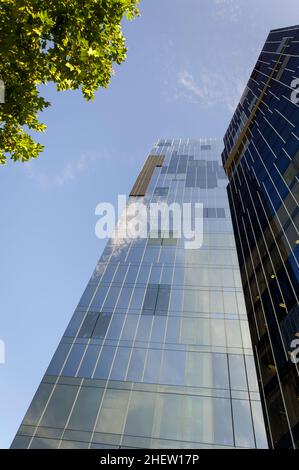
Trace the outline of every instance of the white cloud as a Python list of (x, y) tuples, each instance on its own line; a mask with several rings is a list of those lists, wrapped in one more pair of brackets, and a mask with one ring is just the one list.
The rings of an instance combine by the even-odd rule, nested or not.
[(52, 186), (63, 186), (79, 177), (79, 175), (90, 167), (99, 157), (92, 155), (83, 154), (78, 158), (67, 162), (58, 172), (54, 173), (47, 173), (37, 168), (37, 161), (33, 161), (28, 163), (24, 165), (25, 169), (30, 177), (37, 182), (42, 189), (46, 189)]
[(243, 92), (246, 84), (245, 73), (243, 77), (236, 73), (229, 75), (229, 77), (216, 71), (211, 71), (206, 69), (202, 69), (196, 81), (193, 75), (188, 70), (184, 70), (178, 73), (177, 80), (179, 87), (175, 95), (176, 99), (183, 99), (209, 107), (217, 106), (221, 105), (226, 107), (230, 112), (234, 111)]

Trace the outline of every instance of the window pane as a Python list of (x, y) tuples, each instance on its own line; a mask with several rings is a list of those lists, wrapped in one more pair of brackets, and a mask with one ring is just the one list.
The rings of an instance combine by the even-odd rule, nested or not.
[(104, 379), (108, 377), (109, 375), (110, 370), (112, 361), (114, 356), (115, 348), (116, 347), (108, 346), (104, 346), (101, 353), (94, 376), (94, 378), (100, 379)]
[(87, 350), (85, 354), (81, 365), (77, 375), (79, 377), (87, 377), (85, 378), (91, 377), (100, 351), (100, 346), (90, 345), (89, 345)]
[(250, 409), (249, 401), (241, 400), (232, 400), (233, 410), (233, 414), (235, 434), (235, 441), (237, 446), (244, 447), (254, 448), (255, 446), (253, 431), (252, 426), (252, 421)]
[(151, 342), (162, 343), (164, 342), (165, 329), (166, 323), (166, 317), (164, 316), (159, 316), (159, 315), (154, 317), (151, 335)]
[(110, 377), (111, 380), (124, 380), (126, 375), (130, 353), (130, 349), (128, 348), (119, 347), (116, 354), (113, 365), (112, 370)]
[(177, 385), (184, 385), (185, 369), (186, 353), (183, 351), (169, 351), (165, 350), (163, 356), (163, 360), (161, 377), (160, 381), (161, 383)]
[(73, 386), (65, 385), (56, 385), (52, 396), (47, 407), (44, 415), (41, 421), (41, 426), (45, 426), (58, 428), (62, 428), (65, 426), (67, 419), (75, 398), (78, 388)]
[(123, 429), (130, 392), (129, 391), (121, 390), (107, 389), (105, 394), (98, 421), (96, 425), (96, 431), (99, 432), (121, 434)]
[(74, 344), (72, 348), (69, 356), (63, 369), (62, 374), (62, 375), (69, 376), (75, 376), (80, 362), (84, 353), (86, 346), (85, 344)]
[(140, 317), (138, 328), (136, 338), (136, 340), (141, 341), (148, 341), (151, 329), (153, 318), (154, 317), (146, 315)]
[(105, 336), (109, 326), (111, 319), (112, 314), (109, 312), (101, 312), (99, 316), (96, 324), (94, 329), (92, 337), (96, 339), (103, 339)]
[(158, 315), (166, 315), (168, 310), (170, 294), (170, 286), (160, 285), (159, 287), (155, 314)]
[(126, 434), (134, 436), (151, 436), (152, 429), (154, 416), (155, 406), (155, 393), (149, 393), (141, 392), (134, 391), (132, 394), (126, 422), (125, 433)]
[(135, 335), (136, 327), (138, 320), (139, 317), (136, 315), (127, 315), (123, 330), (122, 329), (122, 334), (121, 339), (129, 341), (134, 339)]
[(162, 350), (156, 350), (152, 349), (154, 350), (148, 350), (148, 352), (145, 370), (144, 377), (144, 382), (153, 383), (157, 383), (159, 382), (162, 354)]
[(108, 289), (108, 287), (103, 286), (99, 286), (91, 305), (91, 310), (95, 310), (96, 311), (101, 309), (103, 303), (107, 293)]
[(143, 307), (143, 313), (148, 314), (153, 314), (156, 304), (158, 292), (158, 285), (156, 284), (148, 284), (148, 285), (145, 296)]
[(126, 380), (132, 381), (141, 382), (143, 374), (145, 358), (146, 356), (146, 349), (137, 348), (133, 348), (130, 364)]
[(45, 406), (52, 390), (54, 384), (41, 383), (32, 401), (24, 419), (22, 424), (27, 425), (37, 425), (38, 422)]
[(60, 343), (47, 370), (45, 375), (59, 375), (61, 369), (69, 351), (71, 344), (61, 343)]
[(79, 430), (92, 431), (94, 426), (95, 421), (100, 404), (103, 393), (103, 389), (95, 387), (82, 387), (77, 398), (74, 408), (72, 412), (68, 426), (69, 429)]
[(118, 314), (114, 314), (112, 317), (107, 335), (107, 338), (110, 339), (119, 339), (123, 324), (124, 323), (125, 315)]
[(213, 400), (214, 416), (214, 439), (216, 444), (234, 446), (233, 431), (231, 410), (231, 405), (230, 400), (218, 398)]
[(242, 390), (246, 391), (248, 389), (247, 384), (246, 372), (245, 371), (244, 357), (240, 355), (229, 355), (229, 364), (230, 372), (231, 388), (234, 390)]
[(86, 315), (86, 316), (81, 327), (79, 332), (78, 337), (86, 338), (90, 338), (92, 335), (92, 333), (99, 315), (99, 314), (95, 312), (91, 312)]

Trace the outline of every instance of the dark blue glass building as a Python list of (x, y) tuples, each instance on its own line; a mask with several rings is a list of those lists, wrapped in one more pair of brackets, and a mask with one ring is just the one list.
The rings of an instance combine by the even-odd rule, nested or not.
[(267, 442), (247, 317), (226, 189), (227, 179), (221, 163), (222, 143), (212, 138), (198, 141), (184, 140), (159, 141), (152, 150), (132, 190), (128, 203), (141, 202), (147, 206), (152, 202), (185, 204), (203, 203), (203, 246), (192, 249), (187, 248), (184, 239), (173, 229), (167, 234), (161, 230), (139, 239), (115, 236), (110, 239), (84, 293), (12, 444), (12, 448), (266, 448)]
[(299, 94), (296, 90), (299, 86), (299, 26), (271, 31), (264, 46), (224, 138), (223, 164), (229, 178), (228, 192), (251, 334), (253, 343), (269, 440), (273, 448), (299, 448), (299, 388), (298, 365), (290, 360), (293, 352), (292, 343), (299, 335), (299, 311), (298, 307), (299, 285), (298, 255), (299, 251), (298, 218), (299, 182)]

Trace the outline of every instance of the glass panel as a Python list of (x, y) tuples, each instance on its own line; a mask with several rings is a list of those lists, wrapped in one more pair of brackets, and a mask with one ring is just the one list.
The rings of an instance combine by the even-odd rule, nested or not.
[(59, 375), (61, 369), (69, 351), (71, 344), (61, 343), (60, 343), (47, 370), (45, 375)]
[(94, 374), (94, 378), (100, 379), (104, 379), (108, 377), (109, 375), (110, 370), (112, 361), (114, 357), (115, 347), (109, 346), (104, 346), (103, 348)]
[(107, 332), (110, 322), (112, 313), (108, 312), (101, 312), (99, 316), (96, 324), (94, 329), (92, 337), (96, 339), (103, 339), (105, 336)]
[(143, 372), (144, 368), (144, 364), (146, 355), (146, 349), (137, 348), (133, 348), (133, 349), (127, 376), (126, 380), (140, 382), (142, 381)]
[(63, 336), (72, 337), (76, 336), (77, 332), (79, 328), (83, 318), (85, 315), (85, 310), (76, 310)]
[(136, 340), (141, 341), (148, 341), (151, 329), (153, 318), (154, 317), (150, 316), (145, 315), (140, 317), (138, 328), (136, 336)]
[(119, 287), (113, 286), (111, 286), (106, 299), (104, 303), (103, 309), (106, 310), (114, 309), (118, 298), (119, 292)]
[(247, 376), (249, 388), (249, 390), (255, 392), (259, 392), (259, 388), (258, 386), (256, 370), (255, 366), (254, 357), (252, 356), (247, 356), (246, 354), (245, 359), (247, 374)]
[(56, 385), (55, 389), (44, 414), (40, 424), (41, 426), (45, 426), (59, 428), (64, 428), (76, 395), (78, 387), (66, 385)]
[(151, 436), (152, 429), (155, 409), (155, 393), (147, 393), (134, 391), (132, 394), (124, 433), (133, 436)]
[(130, 309), (134, 309), (138, 310), (142, 308), (145, 292), (145, 287), (135, 287), (132, 297), (130, 307)]
[(251, 404), (253, 418), (254, 424), (254, 430), (256, 441), (257, 448), (264, 449), (268, 448), (267, 438), (266, 435), (263, 414), (262, 407), (261, 403), (256, 401), (252, 401)]
[(162, 354), (162, 350), (158, 350), (152, 349), (153, 350), (148, 350), (148, 351), (145, 370), (144, 375), (144, 382), (153, 383), (158, 383), (159, 381), (161, 364)]
[(150, 337), (151, 342), (162, 343), (164, 342), (165, 329), (166, 323), (166, 317), (162, 316), (155, 316), (153, 320), (152, 332), (151, 333), (151, 339)]
[(148, 314), (153, 314), (156, 305), (158, 292), (158, 285), (156, 284), (148, 284), (148, 285), (145, 296), (143, 307), (143, 313)]
[(170, 286), (160, 285), (159, 287), (157, 300), (156, 307), (156, 315), (166, 315), (168, 310), (170, 294)]
[(230, 400), (217, 398), (213, 400), (214, 414), (214, 440), (216, 444), (223, 445), (234, 446), (233, 431), (231, 410), (231, 405)]
[(99, 286), (99, 287), (91, 304), (91, 310), (95, 310), (96, 311), (100, 310), (103, 304), (105, 298), (108, 291), (108, 287), (104, 286)]
[(112, 371), (110, 377), (111, 380), (124, 380), (126, 375), (130, 354), (130, 350), (129, 348), (119, 347), (116, 354), (113, 365)]
[(69, 356), (63, 369), (62, 374), (62, 375), (67, 376), (75, 376), (80, 362), (84, 353), (86, 346), (85, 344), (74, 344), (72, 348)]
[[(117, 303), (117, 309), (120, 310), (126, 310), (128, 307), (133, 290), (133, 287), (123, 286), (122, 290)], [(118, 291), (119, 293), (119, 289), (118, 287)]]
[(45, 406), (52, 390), (53, 384), (41, 383), (34, 397), (26, 414), (22, 424), (27, 425), (37, 425), (38, 422)]
[(91, 377), (97, 360), (99, 354), (101, 349), (100, 346), (90, 345), (89, 345), (87, 350), (85, 354), (81, 365), (77, 375), (79, 377), (87, 377), (85, 378)]
[(128, 315), (127, 314), (125, 323), (122, 332), (121, 339), (129, 341), (134, 339), (137, 325), (139, 317), (136, 315)]
[(127, 408), (130, 393), (129, 391), (121, 390), (107, 389), (105, 394), (98, 421), (96, 425), (96, 431), (99, 432), (121, 434), (123, 429)]
[(68, 424), (69, 429), (79, 430), (92, 431), (94, 426), (97, 414), (101, 401), (103, 393), (103, 389), (95, 387), (82, 387), (80, 391), (78, 396)]
[(185, 369), (186, 353), (183, 351), (177, 351), (165, 350), (163, 355), (163, 359), (162, 370), (160, 381), (161, 383), (177, 385), (184, 385)]
[(226, 320), (225, 323), (226, 323), (226, 327), (227, 343), (231, 347), (243, 347), (241, 336), (240, 327), (239, 321), (231, 320)]
[(246, 373), (245, 370), (244, 357), (240, 355), (229, 355), (229, 362), (230, 374), (231, 388), (234, 390), (248, 390), (247, 383)]
[(114, 314), (112, 317), (107, 335), (108, 340), (109, 339), (119, 339), (125, 318), (125, 316), (120, 314)]
[(90, 338), (94, 329), (96, 322), (98, 318), (99, 314), (95, 312), (91, 312), (87, 314), (85, 318), (78, 334), (78, 337), (86, 338)]
[(236, 446), (254, 448), (255, 444), (252, 426), (252, 420), (250, 408), (249, 401), (241, 400), (232, 400), (233, 410), (233, 418), (234, 422), (235, 438)]

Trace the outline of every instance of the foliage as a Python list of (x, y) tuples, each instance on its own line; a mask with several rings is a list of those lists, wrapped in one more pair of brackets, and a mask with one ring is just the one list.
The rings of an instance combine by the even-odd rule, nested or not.
[(139, 14), (137, 7), (139, 0), (0, 0), (0, 78), (5, 84), (5, 102), (0, 104), (0, 163), (5, 163), (8, 156), (15, 160), (26, 161), (39, 155), (44, 147), (33, 140), (31, 131), (43, 132), (46, 126), (38, 121), (38, 113), (50, 105), (40, 94), (38, 86), (50, 82), (55, 82), (58, 91), (80, 89), (87, 100), (93, 99), (95, 91), (100, 87), (108, 87), (113, 71), (113, 63), (121, 64), (125, 59), (127, 50), (120, 23), (124, 17), (130, 20)]

